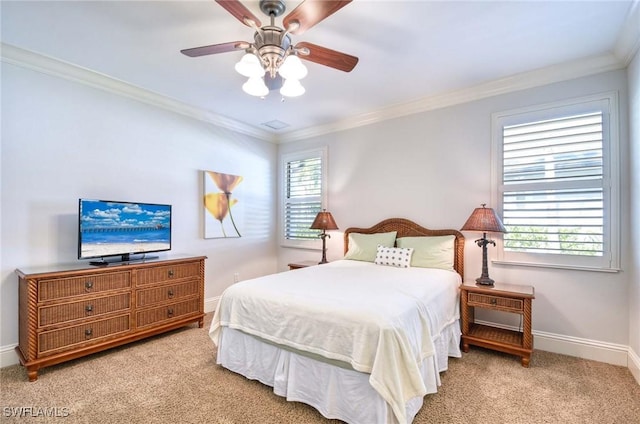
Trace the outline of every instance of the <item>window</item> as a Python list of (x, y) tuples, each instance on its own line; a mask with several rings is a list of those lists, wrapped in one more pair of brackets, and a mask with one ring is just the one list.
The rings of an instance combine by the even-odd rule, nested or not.
[(494, 192), (507, 232), (499, 249), (499, 261), (525, 264), (609, 270), (617, 269), (618, 211), (617, 139), (615, 128), (617, 97), (612, 94), (532, 109), (494, 115), (493, 119), (495, 176), (494, 181)]
[(281, 164), (283, 185), (282, 194), (282, 225), (281, 240), (283, 245), (288, 246), (311, 247), (309, 242), (318, 240), (319, 231), (309, 229), (316, 216), (322, 209), (325, 202), (326, 182), (326, 148), (283, 155)]

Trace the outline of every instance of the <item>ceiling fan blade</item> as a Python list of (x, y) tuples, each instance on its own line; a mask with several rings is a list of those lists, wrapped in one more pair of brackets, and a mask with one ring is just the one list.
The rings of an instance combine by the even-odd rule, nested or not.
[(253, 26), (246, 21), (248, 20), (253, 21), (256, 26), (259, 27), (262, 25), (259, 19), (251, 12), (241, 3), (237, 0), (215, 0), (220, 5), (237, 19), (244, 24), (251, 27)]
[(282, 20), (285, 28), (289, 28), (291, 24), (299, 25), (289, 31), (294, 34), (301, 34), (305, 31), (331, 15), (350, 3), (353, 0), (333, 0), (329, 1), (307, 0), (300, 4)]
[(350, 72), (356, 65), (359, 59), (356, 57), (320, 46), (307, 42), (300, 42), (295, 47), (299, 54), (300, 58), (346, 72)]
[(205, 46), (186, 49), (181, 50), (181, 53), (191, 57), (197, 57), (207, 55), (229, 52), (231, 51), (245, 49), (251, 45), (247, 42), (241, 41), (236, 41), (234, 42), (230, 42), (212, 45)]

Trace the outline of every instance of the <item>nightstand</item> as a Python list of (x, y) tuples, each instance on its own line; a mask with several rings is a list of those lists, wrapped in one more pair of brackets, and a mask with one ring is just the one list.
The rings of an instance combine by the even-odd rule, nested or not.
[[(501, 283), (496, 283), (492, 286), (486, 286), (478, 285), (473, 282), (465, 282), (460, 286), (461, 294), (462, 352), (469, 352), (469, 345), (474, 345), (519, 356), (523, 367), (528, 367), (533, 349), (533, 338), (531, 330), (532, 301), (535, 297), (534, 287), (525, 285), (517, 285)], [(486, 325), (476, 324), (474, 320), (475, 307), (518, 314), (522, 316), (522, 328), (516, 331)]]
[(318, 265), (318, 262), (312, 261), (299, 261), (297, 262), (288, 264), (290, 270), (293, 270), (307, 267), (311, 266)]

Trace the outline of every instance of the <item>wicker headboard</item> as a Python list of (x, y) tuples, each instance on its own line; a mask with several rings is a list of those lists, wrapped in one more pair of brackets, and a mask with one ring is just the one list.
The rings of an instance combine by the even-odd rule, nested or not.
[(348, 250), (349, 236), (350, 233), (360, 233), (369, 234), (397, 231), (397, 238), (403, 237), (422, 236), (434, 236), (455, 235), (454, 248), (454, 268), (464, 280), (464, 251), (465, 239), (461, 232), (451, 229), (432, 230), (421, 226), (412, 221), (402, 218), (391, 218), (382, 221), (368, 228), (361, 228), (351, 227), (346, 229), (344, 233), (344, 253), (346, 254)]

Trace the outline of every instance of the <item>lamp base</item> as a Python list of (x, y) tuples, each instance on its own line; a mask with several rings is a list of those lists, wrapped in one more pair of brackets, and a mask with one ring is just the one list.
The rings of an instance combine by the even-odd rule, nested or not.
[(327, 259), (326, 258), (326, 250), (327, 252), (326, 243), (326, 238), (331, 236), (329, 236), (324, 229), (321, 234), (319, 236), (322, 240), (322, 258), (319, 264), (324, 264), (328, 263)]
[(476, 279), (476, 284), (480, 285), (493, 286), (494, 284), (494, 280), (488, 277), (480, 277)]

